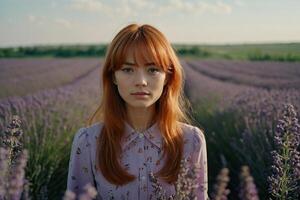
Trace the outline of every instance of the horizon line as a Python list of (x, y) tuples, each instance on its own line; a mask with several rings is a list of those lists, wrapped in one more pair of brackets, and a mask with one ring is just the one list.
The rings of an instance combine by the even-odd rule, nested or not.
[[(208, 43), (202, 42), (170, 42), (172, 46), (173, 45), (194, 45), (213, 46), (222, 46), (249, 45), (261, 45), (280, 44), (296, 44), (300, 43), (300, 40), (296, 41), (256, 41), (226, 42), (222, 43), (216, 42), (217, 43), (209, 42)], [(43, 43), (29, 44), (21, 45), (23, 44), (17, 45), (0, 46), (0, 49), (11, 48), (21, 48), (40, 47), (44, 47), (49, 46), (47, 47), (62, 46), (88, 46), (107, 45), (111, 43), (109, 42), (103, 42), (83, 43), (79, 43), (73, 42), (75, 43)]]

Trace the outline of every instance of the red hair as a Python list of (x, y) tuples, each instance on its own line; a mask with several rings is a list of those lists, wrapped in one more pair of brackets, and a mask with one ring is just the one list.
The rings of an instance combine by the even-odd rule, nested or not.
[(97, 141), (97, 148), (96, 152), (97, 158), (97, 170), (101, 170), (104, 177), (111, 183), (117, 185), (122, 185), (133, 181), (136, 177), (123, 169), (118, 159), (121, 153), (121, 141), (125, 128), (124, 120), (127, 119), (126, 111), (124, 102), (118, 93), (117, 87), (113, 82), (113, 76), (115, 71), (119, 69), (126, 60), (127, 53), (129, 49), (133, 52), (133, 56), (136, 62), (145, 61), (146, 56), (151, 58), (156, 65), (161, 67), (167, 74), (167, 83), (164, 88), (161, 96), (155, 104), (156, 112), (154, 121), (157, 122), (163, 138), (163, 156), (166, 156), (166, 161), (164, 166), (156, 174), (165, 181), (169, 183), (174, 183), (177, 179), (178, 174), (180, 167), (180, 161), (183, 155), (183, 137), (179, 122), (189, 122), (185, 109), (188, 102), (183, 95), (183, 70), (177, 57), (171, 45), (160, 31), (150, 25), (143, 25), (131, 24), (122, 29), (115, 37), (110, 44), (104, 62), (102, 74), (102, 101), (97, 109), (88, 121), (88, 125), (102, 121), (104, 125), (100, 135)]

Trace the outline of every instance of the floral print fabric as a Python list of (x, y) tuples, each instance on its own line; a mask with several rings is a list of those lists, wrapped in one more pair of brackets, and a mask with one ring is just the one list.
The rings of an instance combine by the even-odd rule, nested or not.
[[(97, 199), (106, 200), (115, 199), (128, 200), (126, 199), (143, 200), (151, 200), (157, 199), (153, 190), (149, 177), (150, 172), (156, 173), (163, 166), (165, 158), (162, 158), (162, 137), (158, 127), (157, 123), (153, 124), (150, 128), (143, 132), (137, 133), (129, 124), (125, 122), (125, 133), (121, 143), (123, 152), (120, 157), (121, 163), (126, 170), (137, 177), (134, 181), (122, 186), (115, 185), (108, 182), (99, 171), (96, 171), (96, 144), (103, 125), (102, 123), (97, 123), (89, 127), (79, 129), (75, 136), (73, 141), (69, 165), (67, 189), (72, 191), (77, 195), (83, 192), (84, 186), (88, 183), (92, 184), (98, 191)], [(190, 160), (190, 162), (200, 164), (200, 170), (198, 176), (198, 181), (199, 187), (197, 188), (196, 195), (198, 200), (204, 200), (208, 199), (207, 190), (207, 154), (205, 137), (203, 133), (199, 128), (181, 122), (183, 131), (184, 141), (184, 158)], [(166, 192), (167, 197), (175, 193), (175, 186), (165, 182), (158, 177), (158, 181)]]

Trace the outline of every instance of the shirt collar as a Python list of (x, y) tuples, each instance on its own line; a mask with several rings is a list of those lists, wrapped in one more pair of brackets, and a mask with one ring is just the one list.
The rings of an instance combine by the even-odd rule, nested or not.
[(137, 132), (131, 127), (132, 126), (125, 121), (124, 120), (125, 126), (125, 132), (124, 136), (122, 140), (122, 149), (124, 149), (134, 140), (138, 137), (139, 137), (139, 134), (143, 134), (149, 141), (155, 145), (160, 149), (161, 149), (162, 143), (162, 138), (160, 130), (159, 130), (157, 122), (156, 122), (150, 127), (146, 130), (142, 132)]

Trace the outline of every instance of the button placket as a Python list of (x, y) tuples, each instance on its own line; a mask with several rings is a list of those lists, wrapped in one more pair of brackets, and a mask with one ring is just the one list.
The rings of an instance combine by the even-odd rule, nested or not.
[(144, 134), (143, 133), (139, 133), (139, 138), (144, 138)]
[(139, 167), (139, 183), (140, 199), (146, 199), (147, 197), (147, 193), (145, 191), (146, 188), (145, 188), (147, 184), (146, 183), (147, 179), (146, 174), (146, 167), (144, 163), (145, 163), (145, 157), (146, 157), (144, 148), (145, 144), (145, 137), (143, 133), (138, 133), (138, 136), (140, 140), (139, 145), (139, 150), (138, 150), (140, 158)]

